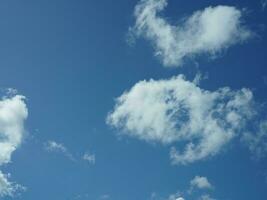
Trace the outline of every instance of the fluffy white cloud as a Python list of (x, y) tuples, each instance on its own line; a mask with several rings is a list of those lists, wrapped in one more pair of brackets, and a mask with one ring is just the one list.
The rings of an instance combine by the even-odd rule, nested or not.
[(8, 181), (8, 179), (9, 175), (7, 175), (3, 174), (0, 170), (0, 198), (3, 197), (8, 196), (12, 197), (16, 195), (20, 192), (26, 190), (26, 188), (18, 184)]
[(164, 66), (181, 66), (186, 59), (195, 57), (204, 53), (212, 56), (213, 57), (223, 50), (237, 43), (240, 43), (248, 39), (253, 34), (242, 23), (242, 11), (230, 6), (224, 6), (208, 7), (203, 10), (194, 12), (191, 16), (185, 18), (176, 26), (171, 24), (159, 14), (167, 5), (167, 0), (141, 0), (135, 8), (134, 14), (136, 18), (135, 26), (130, 28), (130, 33), (132, 33), (138, 37), (142, 36), (151, 41), (155, 49), (155, 54), (162, 59)]
[(24, 101), (25, 97), (23, 96), (17, 95), (11, 98), (5, 97), (1, 100), (0, 101), (0, 165), (10, 162), (12, 153), (18, 148), (22, 141), (23, 136), (25, 131), (24, 128), (24, 122), (28, 115), (28, 113), (26, 105)]
[(87, 153), (85, 153), (82, 158), (84, 160), (91, 164), (95, 164), (96, 158), (95, 159), (95, 154)]
[[(11, 160), (12, 153), (19, 147), (22, 142), (23, 137), (25, 132), (24, 127), (24, 123), (28, 115), (28, 111), (26, 105), (24, 101), (25, 97), (20, 95), (16, 95), (12, 97), (4, 96), (0, 101), (0, 166), (4, 164), (9, 163)], [(12, 196), (18, 191), (24, 187), (8, 181), (8, 175), (4, 175), (0, 170), (0, 197), (7, 196)]]
[(71, 160), (75, 160), (73, 156), (63, 144), (55, 142), (56, 141), (49, 141), (45, 143), (44, 144), (44, 149), (49, 152), (52, 152), (61, 153)]
[(190, 181), (190, 185), (193, 190), (193, 188), (202, 189), (211, 189), (212, 187), (211, 183), (210, 183), (206, 177), (196, 176)]
[(113, 127), (121, 129), (121, 133), (143, 140), (150, 142), (157, 142), (165, 144), (170, 144), (178, 142), (180, 149), (182, 144), (186, 143), (184, 150), (180, 153), (173, 147), (170, 154), (173, 164), (186, 164), (212, 156), (216, 154), (221, 150), (223, 146), (229, 142), (242, 131), (246, 124), (247, 120), (251, 119), (254, 113), (253, 106), (253, 96), (251, 91), (244, 88), (237, 91), (233, 91), (226, 87), (213, 91), (203, 90), (193, 82), (188, 81), (181, 75), (168, 80), (158, 80), (140, 81), (116, 100), (116, 104), (113, 111), (108, 114), (107, 123)]

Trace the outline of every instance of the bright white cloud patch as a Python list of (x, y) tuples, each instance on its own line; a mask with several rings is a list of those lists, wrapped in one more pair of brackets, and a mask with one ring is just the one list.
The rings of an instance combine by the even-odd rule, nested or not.
[(136, 20), (135, 27), (130, 28), (130, 32), (138, 36), (142, 36), (151, 41), (155, 49), (155, 54), (162, 59), (164, 66), (181, 66), (185, 60), (203, 54), (207, 54), (213, 57), (222, 51), (235, 44), (240, 43), (248, 39), (251, 35), (251, 31), (246, 28), (242, 23), (242, 11), (230, 6), (224, 6), (208, 7), (203, 10), (194, 12), (192, 15), (184, 19), (176, 26), (171, 24), (159, 14), (167, 5), (167, 0), (141, 0), (137, 5), (134, 13)]
[(168, 199), (170, 200), (186, 200), (182, 197), (179, 197), (174, 199), (170, 198)]
[(26, 188), (18, 184), (8, 181), (8, 176), (10, 175), (7, 175), (3, 174), (0, 170), (0, 198), (3, 197), (8, 196), (12, 197), (18, 194), (19, 192), (27, 190), (26, 189)]
[(107, 116), (107, 123), (113, 127), (121, 129), (122, 134), (126, 134), (133, 137), (150, 142), (157, 142), (165, 144), (177, 143), (180, 149), (184, 143), (186, 144), (183, 151), (178, 151), (173, 147), (170, 154), (173, 164), (185, 164), (194, 162), (217, 154), (228, 143), (245, 128), (247, 120), (251, 119), (254, 113), (253, 106), (253, 96), (251, 91), (244, 88), (237, 91), (233, 91), (226, 87), (217, 90), (213, 92), (201, 89), (194, 83), (188, 81), (181, 75), (168, 80), (158, 80), (140, 81), (116, 100), (116, 104), (114, 110)]
[(25, 131), (24, 130), (24, 122), (26, 119), (28, 115), (27, 109), (26, 105), (24, 101), (25, 97), (18, 95), (15, 96), (11, 98), (6, 97), (1, 100), (0, 101), (0, 165), (10, 162), (12, 153), (18, 148), (22, 141), (23, 136)]
[(206, 177), (196, 176), (190, 181), (190, 185), (193, 190), (194, 188), (201, 189), (211, 189), (212, 187), (211, 183), (210, 183)]
[(186, 200), (182, 197), (175, 197), (171, 195), (168, 199), (169, 200)]
[[(11, 160), (12, 153), (19, 147), (22, 142), (23, 137), (25, 132), (24, 127), (24, 121), (27, 119), (28, 113), (26, 105), (24, 101), (25, 97), (20, 95), (16, 95), (12, 97), (6, 97), (8, 96), (3, 97), (0, 101), (0, 166), (4, 164), (9, 163)], [(12, 183), (8, 181), (8, 175), (4, 175), (0, 170), (0, 197), (7, 196), (12, 196), (18, 191), (23, 188), (22, 186)]]
[(49, 142), (44, 143), (44, 149), (49, 152), (52, 152), (61, 153), (71, 160), (74, 160), (74, 157), (73, 156), (63, 144), (55, 142), (56, 141), (47, 141)]
[(185, 200), (179, 193), (178, 191), (176, 194), (173, 194), (169, 195), (169, 197), (165, 200)]

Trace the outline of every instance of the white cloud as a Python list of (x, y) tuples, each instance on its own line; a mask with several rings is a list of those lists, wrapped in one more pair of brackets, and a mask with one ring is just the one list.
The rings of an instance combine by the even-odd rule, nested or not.
[(177, 144), (180, 149), (182, 144), (186, 143), (184, 150), (180, 153), (173, 147), (170, 154), (173, 164), (185, 164), (194, 162), (215, 155), (220, 152), (222, 148), (241, 132), (245, 128), (247, 120), (251, 119), (254, 113), (253, 106), (253, 96), (251, 91), (244, 88), (240, 90), (234, 91), (226, 87), (213, 91), (204, 90), (192, 82), (188, 81), (181, 75), (168, 80), (158, 80), (140, 81), (116, 100), (116, 104), (113, 111), (107, 115), (107, 123), (113, 127), (121, 129), (121, 134), (126, 134), (133, 137), (150, 142), (156, 142), (166, 144)]
[(182, 196), (180, 192), (177, 192), (173, 194), (171, 194), (167, 197), (165, 197), (165, 198), (158, 195), (158, 194), (154, 192), (152, 193), (151, 194), (151, 195), (149, 199), (154, 200), (185, 200)]
[(186, 200), (182, 197), (172, 197), (172, 196), (167, 200)]
[(134, 14), (136, 18), (135, 26), (130, 28), (130, 33), (138, 37), (142, 36), (151, 41), (155, 49), (155, 53), (162, 61), (165, 66), (181, 66), (186, 59), (191, 59), (202, 54), (209, 55), (214, 58), (217, 54), (231, 46), (238, 43), (241, 43), (249, 38), (253, 33), (242, 24), (242, 11), (230, 6), (224, 6), (208, 7), (203, 10), (197, 11), (190, 16), (180, 21), (177, 26), (171, 24), (159, 14), (167, 5), (167, 0), (141, 0), (135, 8)]
[(190, 181), (191, 190), (192, 189), (196, 188), (199, 189), (212, 189), (213, 187), (209, 181), (206, 177), (196, 176)]
[(175, 198), (177, 197), (173, 198), (175, 199), (169, 198), (169, 200), (186, 200), (182, 197)]
[[(209, 194), (205, 192), (206, 193), (203, 193), (202, 189), (209, 189), (209, 190), (214, 188), (214, 186), (209, 182), (208, 178), (200, 176), (195, 176), (189, 183), (189, 190), (188, 188), (187, 192), (183, 191), (178, 191), (175, 193), (171, 194), (167, 197), (162, 197), (158, 195), (154, 191), (151, 195), (150, 199), (157, 200), (182, 200), (189, 199), (208, 200), (216, 200), (213, 198), (211, 198)], [(200, 189), (200, 191), (194, 191), (195, 193), (193, 194), (193, 190), (196, 189)]]
[(95, 154), (85, 153), (82, 158), (84, 160), (91, 164), (95, 164), (96, 158), (95, 159)]
[(75, 160), (73, 156), (63, 144), (55, 142), (56, 141), (49, 141), (45, 143), (44, 144), (44, 149), (49, 152), (54, 152), (61, 153), (71, 160)]
[(261, 121), (254, 131), (254, 132), (245, 132), (242, 138), (243, 142), (245, 142), (246, 145), (248, 145), (249, 149), (255, 156), (254, 158), (258, 159), (263, 157), (266, 155), (267, 151), (267, 120), (262, 120), (264, 121)]
[(13, 197), (18, 195), (18, 193), (19, 193), (26, 190), (26, 188), (18, 184), (8, 181), (9, 175), (10, 177), (9, 173), (8, 175), (3, 174), (0, 170), (0, 198), (3, 197), (8, 196)]
[(202, 195), (200, 198), (200, 200), (217, 200), (215, 199), (210, 197), (210, 195), (204, 194), (206, 195)]
[[(12, 153), (19, 147), (22, 142), (25, 133), (24, 124), (25, 120), (27, 119), (28, 113), (27, 107), (25, 103), (25, 97), (20, 95), (10, 96), (14, 94), (8, 93), (8, 96), (4, 96), (0, 101), (0, 166), (9, 163), (11, 160)], [(24, 188), (17, 184), (9, 182), (7, 178), (10, 175), (4, 175), (0, 170), (0, 197), (7, 196), (13, 196), (17, 192)]]
[(179, 193), (181, 192), (177, 192), (176, 194), (171, 194), (167, 200), (185, 200)]
[(12, 153), (18, 148), (22, 141), (23, 136), (25, 132), (24, 127), (24, 122), (26, 119), (28, 115), (28, 113), (26, 105), (24, 101), (25, 97), (18, 95), (15, 96), (11, 98), (4, 97), (0, 102), (0, 165), (10, 162)]
[(44, 143), (44, 150), (48, 152), (60, 153), (68, 158), (73, 161), (78, 161), (76, 160), (81, 159), (88, 162), (90, 164), (94, 165), (96, 161), (96, 157), (95, 154), (94, 154), (87, 152), (83, 154), (81, 158), (78, 158), (74, 156), (73, 155), (66, 147), (64, 144), (60, 143), (51, 140)]

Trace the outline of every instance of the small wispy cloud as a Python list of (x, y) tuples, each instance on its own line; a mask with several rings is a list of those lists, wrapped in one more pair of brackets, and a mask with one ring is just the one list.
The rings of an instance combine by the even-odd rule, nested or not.
[(9, 95), (13, 96), (17, 94), (18, 92), (18, 90), (14, 88), (7, 88), (6, 91), (7, 95)]
[(89, 153), (89, 151), (85, 152), (81, 157), (75, 157), (67, 148), (63, 143), (59, 143), (55, 141), (51, 140), (45, 142), (43, 146), (45, 151), (52, 153), (56, 153), (61, 154), (69, 159), (73, 161), (76, 161), (83, 160), (92, 165), (94, 165), (96, 161), (96, 157), (95, 154)]
[(101, 200), (105, 200), (110, 199), (110, 195), (106, 194), (104, 194), (100, 196), (100, 198)]
[(267, 0), (261, 0), (261, 6), (264, 11), (267, 5)]
[(95, 154), (93, 154), (86, 152), (88, 153), (85, 153), (82, 157), (82, 159), (86, 161), (90, 164), (94, 165), (96, 161), (96, 159)]
[(262, 120), (259, 124), (258, 129), (254, 132), (247, 132), (243, 134), (242, 141), (247, 145), (249, 149), (253, 154), (252, 158), (257, 160), (258, 159), (265, 157), (267, 153), (267, 120)]
[(267, 85), (267, 76), (264, 76), (263, 79), (264, 84)]
[[(201, 176), (195, 176), (189, 183), (189, 190), (188, 188), (187, 192), (183, 191), (176, 191), (176, 192), (171, 194), (167, 197), (162, 197), (158, 195), (158, 194), (154, 192), (151, 194), (149, 199), (152, 200), (186, 200), (190, 199), (207, 200), (217, 200), (213, 198), (212, 198), (209, 193), (206, 192), (208, 191), (203, 191), (204, 189), (209, 190), (214, 188), (214, 187), (209, 181), (207, 177)], [(191, 197), (196, 196), (197, 194), (198, 198), (193, 198)]]
[(217, 200), (211, 197), (209, 196), (211, 195), (205, 194), (201, 196), (200, 199), (201, 200)]
[(54, 141), (50, 141), (52, 140), (49, 141), (44, 143), (44, 149), (48, 152), (54, 152), (63, 154), (65, 156), (71, 160), (75, 160), (73, 156), (68, 150), (62, 143), (58, 143)]

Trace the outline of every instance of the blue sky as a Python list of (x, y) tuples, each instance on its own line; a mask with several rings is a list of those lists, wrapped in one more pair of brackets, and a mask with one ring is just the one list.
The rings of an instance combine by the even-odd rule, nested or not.
[(266, 26), (266, 11), (264, 1), (241, 0), (216, 0), (197, 1), (191, 0), (150, 0), (86, 1), (56, 0), (52, 1), (14, 0), (2, 0), (0, 4), (0, 70), (0, 199), (50, 200), (99, 200), (103, 199), (118, 200), (263, 200), (267, 199), (267, 116), (266, 112), (267, 92), (267, 79), (266, 56), (267, 49)]

